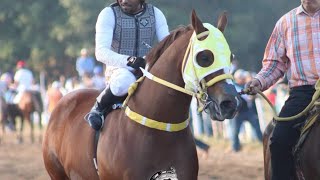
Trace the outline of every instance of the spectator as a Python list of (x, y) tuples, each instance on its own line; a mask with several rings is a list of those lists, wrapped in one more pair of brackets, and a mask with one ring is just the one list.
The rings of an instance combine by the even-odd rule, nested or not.
[(9, 87), (12, 82), (12, 78), (10, 74), (8, 73), (3, 73), (0, 78), (0, 96), (4, 96), (7, 91), (8, 91)]
[(106, 79), (104, 75), (103, 68), (100, 66), (96, 66), (94, 69), (94, 75), (92, 79), (93, 79), (93, 86), (95, 89), (102, 90), (106, 87)]
[[(242, 102), (242, 106), (241, 108), (234, 118), (230, 120), (231, 126), (231, 132), (232, 148), (234, 152), (236, 152), (240, 151), (241, 147), (240, 145), (239, 134), (241, 126), (246, 121), (248, 121), (251, 125), (253, 129), (258, 140), (262, 142), (262, 133), (260, 129), (259, 121), (255, 105), (254, 98), (251, 96), (247, 95), (243, 95), (241, 96)], [(250, 73), (241, 69), (238, 69), (234, 74), (236, 90), (240, 92), (243, 89), (247, 79), (250, 74)]]
[(94, 59), (90, 56), (88, 54), (88, 50), (84, 48), (80, 50), (80, 57), (77, 58), (76, 63), (76, 69), (80, 78), (84, 78), (82, 77), (86, 74), (92, 75), (93, 74), (93, 70), (95, 65)]
[(51, 86), (48, 90), (46, 95), (47, 97), (47, 111), (49, 114), (50, 115), (57, 104), (58, 102), (63, 96), (62, 92), (60, 90), (61, 86), (59, 82), (58, 81), (54, 81)]

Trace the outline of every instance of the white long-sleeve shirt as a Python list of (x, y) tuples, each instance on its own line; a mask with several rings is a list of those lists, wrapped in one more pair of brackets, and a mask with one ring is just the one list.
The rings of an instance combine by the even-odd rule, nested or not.
[[(113, 32), (115, 25), (115, 17), (113, 11), (111, 7), (105, 7), (100, 13), (97, 19), (96, 26), (96, 30), (95, 41), (96, 45), (95, 50), (96, 59), (103, 63), (107, 66), (120, 67), (128, 68), (127, 64), (127, 60), (129, 56), (127, 55), (120, 54), (111, 50), (111, 46), (113, 37)], [(169, 31), (166, 19), (164, 15), (158, 8), (154, 7), (156, 31), (156, 35), (158, 40), (159, 41), (163, 40), (169, 33)]]
[(17, 89), (19, 92), (22, 91), (26, 90), (31, 89), (33, 82), (33, 74), (30, 70), (25, 68), (21, 68), (15, 73), (14, 77), (14, 81), (18, 83), (18, 85)]

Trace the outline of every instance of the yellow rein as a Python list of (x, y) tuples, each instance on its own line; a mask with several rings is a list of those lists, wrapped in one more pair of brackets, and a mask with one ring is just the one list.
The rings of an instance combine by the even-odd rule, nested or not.
[[(160, 84), (170, 88), (186, 94), (197, 98), (200, 99), (203, 97), (204, 94), (205, 93), (200, 91), (199, 93), (193, 92), (191, 91), (174, 84), (159, 78), (154, 75), (153, 75), (144, 69), (142, 68), (140, 68), (142, 71), (145, 77)], [(222, 74), (215, 77), (211, 80), (209, 82), (205, 83), (206, 87), (209, 87), (218, 82), (225, 79), (233, 79), (233, 76), (230, 74)]]
[[(262, 96), (265, 99), (272, 109), (273, 110), (274, 118), (277, 121), (288, 121), (293, 120), (302, 116), (306, 114), (310, 109), (316, 105), (320, 105), (318, 102), (316, 102), (320, 96), (320, 81), (319, 79), (316, 83), (315, 88), (316, 90), (314, 94), (313, 95), (312, 100), (306, 108), (301, 112), (293, 116), (289, 117), (280, 117), (278, 116), (276, 111), (269, 99), (260, 91), (258, 91), (258, 94)], [(243, 93), (247, 94), (249, 91), (248, 89), (244, 89), (243, 92)]]

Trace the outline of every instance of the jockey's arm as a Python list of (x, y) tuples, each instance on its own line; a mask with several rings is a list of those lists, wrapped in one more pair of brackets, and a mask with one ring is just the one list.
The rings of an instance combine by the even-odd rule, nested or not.
[(97, 60), (107, 65), (108, 66), (123, 67), (127, 67), (127, 60), (129, 56), (125, 55), (119, 54), (111, 50), (111, 46), (113, 37), (113, 32), (115, 24), (115, 19), (114, 14), (111, 8), (107, 7), (101, 11), (98, 17), (96, 24), (96, 28), (95, 41), (96, 45), (95, 49), (95, 53)]
[(156, 32), (157, 38), (159, 42), (163, 40), (165, 37), (169, 35), (169, 30), (166, 18), (165, 17), (161, 10), (160, 10), (156, 7), (154, 7), (155, 16), (156, 20)]

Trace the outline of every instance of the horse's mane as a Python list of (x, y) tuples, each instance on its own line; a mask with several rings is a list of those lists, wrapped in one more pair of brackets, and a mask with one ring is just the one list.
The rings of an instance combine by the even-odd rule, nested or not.
[(182, 25), (170, 32), (170, 34), (153, 48), (151, 50), (147, 55), (146, 57), (148, 65), (149, 65), (149, 69), (152, 67), (157, 60), (170, 45), (178, 38), (183, 34), (184, 34), (188, 31), (193, 29), (191, 25), (186, 26), (182, 26)]

